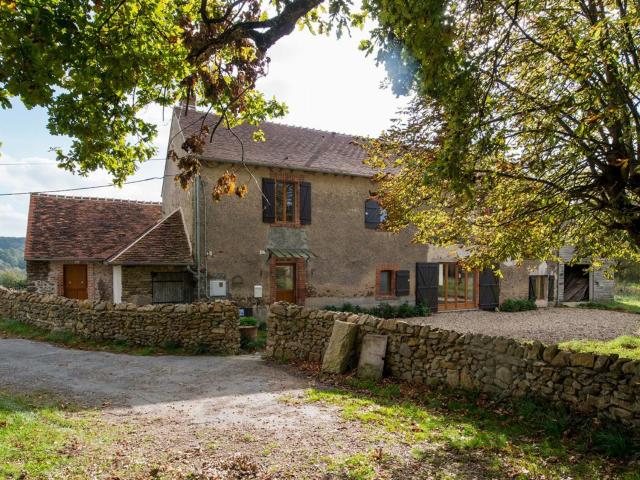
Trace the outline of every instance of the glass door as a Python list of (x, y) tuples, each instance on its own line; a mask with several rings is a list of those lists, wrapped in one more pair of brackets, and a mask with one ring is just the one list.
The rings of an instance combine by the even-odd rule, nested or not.
[(459, 264), (453, 262), (439, 263), (438, 294), (438, 306), (439, 310), (451, 310), (477, 308), (478, 302), (478, 273), (475, 271), (468, 271), (462, 268)]

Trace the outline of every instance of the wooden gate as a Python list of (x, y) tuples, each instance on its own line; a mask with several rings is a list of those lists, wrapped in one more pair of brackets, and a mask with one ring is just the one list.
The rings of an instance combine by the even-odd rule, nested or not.
[(192, 284), (189, 272), (152, 272), (152, 303), (188, 303), (192, 301)]

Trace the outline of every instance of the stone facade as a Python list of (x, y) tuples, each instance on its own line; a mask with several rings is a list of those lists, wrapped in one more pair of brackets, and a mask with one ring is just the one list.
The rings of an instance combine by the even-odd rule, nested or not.
[(179, 266), (122, 266), (122, 301), (132, 303), (138, 305), (152, 304), (152, 273), (157, 272), (181, 272), (186, 270), (185, 267)]
[(398, 320), (384, 320), (369, 316), (308, 309), (283, 303), (277, 303), (272, 306), (268, 324), (267, 355), (279, 359), (295, 359), (316, 362), (321, 361), (331, 335), (334, 322), (340, 320), (357, 324), (359, 329), (352, 366), (356, 363), (364, 334), (381, 334), (389, 337), (384, 371), (391, 377), (419, 384), (441, 384), (456, 388), (486, 392), (495, 395), (520, 397), (528, 395), (564, 404), (577, 411), (616, 420), (635, 428), (640, 428), (640, 361), (621, 359), (614, 355), (599, 355), (587, 353), (573, 353), (539, 343), (525, 344), (512, 339), (475, 334), (465, 334), (423, 326), (413, 326)]
[(136, 345), (151, 346), (178, 345), (187, 348), (205, 347), (213, 352), (228, 354), (239, 353), (240, 341), (238, 320), (239, 316), (237, 307), (228, 301), (209, 303), (169, 305), (148, 305), (140, 307), (129, 303), (116, 304), (87, 300), (80, 301), (69, 299), (53, 294), (44, 295), (35, 293), (11, 291), (0, 287), (0, 316), (26, 323), (50, 330), (65, 330), (90, 339), (126, 341)]

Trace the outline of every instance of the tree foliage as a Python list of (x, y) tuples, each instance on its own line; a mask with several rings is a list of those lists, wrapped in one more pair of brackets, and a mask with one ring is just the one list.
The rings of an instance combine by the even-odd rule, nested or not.
[(388, 211), (388, 227), (392, 230), (414, 225), (417, 241), (442, 245), (464, 244), (469, 249), (468, 265), (479, 266), (507, 259), (552, 258), (563, 243), (577, 246), (576, 256), (621, 258), (636, 254), (640, 245), (640, 70), (638, 47), (640, 40), (640, 5), (626, 0), (501, 0), (467, 1), (417, 0), (413, 1), (371, 0), (364, 5), (381, 23), (372, 41), (362, 47), (396, 52), (386, 60), (396, 91), (413, 91), (417, 97), (401, 121), (371, 145), (372, 163), (381, 169), (380, 197)]
[(26, 266), (24, 258), (24, 245), (25, 239), (17, 237), (0, 237), (0, 271), (18, 269), (24, 270)]
[[(153, 144), (156, 127), (140, 118), (140, 111), (151, 104), (173, 105), (180, 99), (192, 104), (196, 95), (201, 105), (220, 115), (221, 122), (214, 125), (202, 125), (210, 136), (223, 120), (228, 127), (244, 121), (257, 124), (266, 119), (283, 115), (286, 107), (274, 99), (268, 99), (255, 89), (256, 81), (268, 71), (268, 49), (298, 24), (327, 31), (333, 28), (340, 30), (347, 25), (348, 0), (331, 0), (320, 10), (320, 0), (0, 0), (0, 106), (9, 109), (11, 97), (17, 97), (28, 107), (42, 106), (48, 110), (50, 133), (72, 137), (72, 145), (68, 151), (56, 149), (57, 159), (62, 167), (82, 175), (103, 167), (120, 183), (135, 171), (136, 163), (149, 159), (156, 153)], [(199, 165), (190, 157), (181, 162), (185, 171), (197, 172)]]

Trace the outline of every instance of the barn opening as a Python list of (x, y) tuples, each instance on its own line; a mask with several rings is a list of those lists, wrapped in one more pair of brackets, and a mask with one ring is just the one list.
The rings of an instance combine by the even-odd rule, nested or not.
[(564, 302), (572, 302), (589, 301), (589, 265), (579, 264), (575, 265), (564, 265)]

